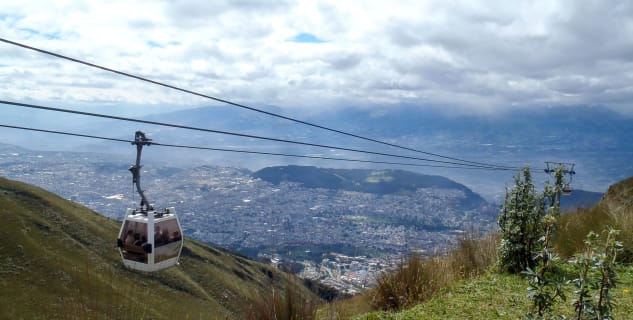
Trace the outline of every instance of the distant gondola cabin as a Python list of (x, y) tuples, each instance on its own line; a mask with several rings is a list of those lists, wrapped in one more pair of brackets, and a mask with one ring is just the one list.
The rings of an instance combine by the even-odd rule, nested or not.
[(117, 242), (121, 256), (125, 265), (130, 268), (137, 270), (149, 272), (161, 270), (176, 265), (178, 261), (183, 244), (182, 234), (182, 230), (174, 208), (172, 207), (162, 212), (158, 212), (153, 210), (147, 211), (128, 209), (124, 220), (120, 230)]

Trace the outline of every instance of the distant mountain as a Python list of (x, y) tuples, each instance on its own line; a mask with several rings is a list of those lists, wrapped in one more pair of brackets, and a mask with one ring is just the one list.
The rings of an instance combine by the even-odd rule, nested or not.
[(545, 142), (576, 147), (586, 145), (586, 141), (597, 141), (596, 148), (617, 148), (627, 141), (623, 133), (633, 131), (633, 119), (602, 107), (578, 106), (564, 106), (545, 108), (503, 110), (490, 114), (465, 114), (452, 112), (439, 108), (421, 108), (417, 106), (400, 106), (402, 107), (366, 110), (358, 109), (346, 109), (328, 113), (316, 114), (311, 120), (363, 134), (372, 134), (382, 137), (399, 137), (413, 135), (438, 135), (452, 137), (466, 137), (470, 139), (457, 141), (466, 144), (474, 138), (485, 143), (507, 143), (540, 144)]
[[(3, 241), (0, 247), (0, 286), (0, 319), (63, 319), (67, 318), (96, 319), (173, 319), (202, 318), (243, 319), (260, 295), (274, 290), (281, 293), (291, 277), (274, 268), (187, 238), (183, 250), (179, 266), (150, 274), (128, 270), (122, 264), (115, 244), (119, 223), (43, 190), (23, 183), (0, 178), (0, 237)], [(306, 297), (315, 298), (301, 286), (297, 293)]]
[[(532, 108), (499, 110), (493, 113), (461, 113), (437, 106), (408, 105), (362, 108), (353, 106), (318, 112), (307, 112), (303, 109), (282, 109), (270, 106), (257, 106), (264, 110), (349, 132), (425, 151), (473, 161), (516, 166), (529, 165), (534, 168), (542, 167), (545, 161), (576, 162), (577, 174), (574, 187), (592, 191), (605, 190), (610, 184), (633, 174), (629, 136), (633, 129), (633, 118), (599, 106), (556, 106), (549, 108)], [(385, 158), (337, 150), (304, 146), (144, 124), (57, 114), (59, 121), (50, 124), (50, 113), (34, 112), (27, 117), (17, 112), (8, 112), (4, 118), (9, 124), (30, 126), (131, 140), (136, 130), (146, 131), (149, 137), (163, 143), (266, 152), (301, 154), (372, 160), (382, 160)], [(401, 154), (402, 150), (392, 149), (372, 143), (230, 106), (218, 105), (135, 117), (147, 120), (305, 142)], [(224, 166), (228, 164), (255, 170), (265, 167), (289, 164), (368, 169), (387, 168), (414, 170), (410, 167), (379, 165), (257, 155), (168, 148), (154, 146), (154, 155), (149, 161), (159, 159), (172, 165), (196, 165), (201, 163)], [(124, 144), (4, 129), (0, 141), (34, 149), (91, 151), (129, 154), (131, 146)], [(416, 172), (443, 176), (462, 183), (489, 199), (499, 198), (505, 184), (513, 178), (511, 173), (470, 170), (415, 167)], [(106, 113), (125, 115), (120, 108)], [(159, 111), (170, 109), (164, 106)]]
[[(453, 146), (474, 148), (480, 144), (519, 145), (546, 148), (563, 148), (568, 150), (591, 147), (603, 150), (616, 150), (624, 146), (628, 146), (627, 133), (633, 131), (633, 119), (602, 107), (578, 106), (563, 106), (547, 108), (517, 109), (510, 111), (501, 111), (491, 114), (466, 114), (451, 112), (441, 108), (418, 106), (401, 106), (367, 109), (349, 107), (317, 113), (300, 113), (267, 106), (265, 110), (338, 129), (379, 139), (398, 139), (401, 144), (413, 145), (421, 139), (439, 139)], [(315, 128), (244, 110), (225, 106), (199, 108), (149, 116), (144, 118), (154, 121), (163, 121), (214, 129), (262, 134), (269, 136), (286, 137), (297, 139), (308, 138), (312, 141), (333, 142), (348, 141), (346, 137), (329, 133)], [(155, 132), (171, 131), (169, 129), (153, 127)], [(356, 139), (348, 139), (356, 144), (366, 144)], [(138, 127), (137, 123), (129, 127)], [(225, 136), (221, 138), (232, 140)]]
[[(265, 108), (288, 116), (369, 137), (425, 151), (473, 161), (515, 166), (529, 165), (538, 169), (547, 161), (575, 162), (577, 173), (573, 188), (596, 191), (604, 190), (612, 183), (633, 174), (629, 136), (633, 129), (633, 118), (602, 107), (582, 106), (566, 106), (501, 110), (490, 114), (469, 114), (452, 112), (446, 109), (424, 106), (395, 106), (367, 109), (349, 107), (317, 113), (303, 113), (289, 109)], [(251, 112), (225, 106), (216, 106), (156, 115), (148, 118), (155, 120), (306, 142), (401, 154), (402, 150), (388, 149), (383, 146)], [(154, 127), (148, 129), (158, 141), (262, 151), (331, 156), (360, 159), (383, 160), (379, 157), (347, 152), (211, 134)], [(348, 164), (339, 162), (245, 155), (240, 157), (230, 153), (207, 153), (179, 151), (177, 156), (188, 155), (213, 158), (215, 164), (224, 165), (228, 163), (256, 170), (265, 167), (286, 164), (309, 166), (374, 169), (386, 167), (366, 164)], [(414, 168), (417, 172), (447, 177), (465, 184), (490, 199), (502, 193), (504, 184), (511, 180), (511, 175), (483, 170), (462, 170), (435, 168)], [(388, 166), (392, 168), (411, 170), (411, 167)], [(165, 157), (174, 158), (173, 152)]]
[(298, 183), (307, 188), (320, 188), (361, 192), (383, 195), (410, 192), (423, 188), (453, 189), (461, 191), (466, 195), (461, 204), (463, 208), (476, 208), (487, 203), (484, 199), (465, 186), (456, 182), (440, 176), (427, 175), (401, 170), (378, 170), (356, 169), (336, 169), (320, 168), (312, 166), (297, 166), (292, 165), (288, 166), (269, 167), (253, 172), (252, 176), (278, 185), (282, 181)]

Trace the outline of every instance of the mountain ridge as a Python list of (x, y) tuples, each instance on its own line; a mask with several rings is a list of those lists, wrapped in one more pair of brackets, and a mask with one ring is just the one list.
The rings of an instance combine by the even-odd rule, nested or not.
[(299, 183), (308, 188), (319, 188), (343, 190), (383, 195), (410, 192), (422, 188), (435, 188), (454, 189), (464, 192), (465, 198), (462, 204), (465, 208), (472, 208), (487, 204), (484, 199), (467, 187), (444, 177), (432, 175), (427, 175), (396, 169), (375, 170), (367, 169), (341, 169), (323, 168), (312, 166), (305, 166), (290, 165), (264, 168), (253, 173), (251, 176), (276, 184), (283, 181)]
[[(604, 190), (612, 183), (628, 177), (633, 171), (630, 160), (628, 135), (633, 131), (633, 118), (601, 106), (556, 106), (549, 108), (509, 109), (487, 114), (457, 112), (435, 106), (401, 105), (379, 107), (372, 109), (353, 107), (317, 112), (308, 112), (265, 106), (266, 110), (359, 135), (439, 154), (468, 160), (512, 166), (529, 165), (534, 168), (542, 166), (545, 161), (575, 162), (578, 173), (574, 182), (576, 188), (594, 191)], [(158, 108), (154, 114), (137, 117), (148, 120), (328, 145), (337, 145), (384, 152), (375, 144), (236, 108), (209, 105), (192, 109), (161, 112), (170, 108)], [(135, 130), (145, 131), (156, 142), (253, 151), (342, 157), (374, 161), (374, 156), (316, 148), (176, 129), (136, 123), (63, 116), (63, 121), (56, 123), (54, 129), (132, 140)], [(255, 170), (280, 164), (315, 165), (315, 160), (309, 159), (253, 156), (224, 152), (205, 152), (194, 150), (178, 150), (156, 147), (157, 159), (185, 165), (204, 162), (216, 165), (226, 163)], [(112, 143), (4, 129), (7, 133), (3, 141), (38, 149), (78, 150), (123, 153), (129, 150)], [(421, 173), (442, 175), (468, 186), (489, 199), (498, 198), (510, 177), (498, 172), (491, 174), (482, 170), (462, 170), (435, 168), (389, 166), (393, 168), (411, 169)], [(18, 114), (9, 113), (7, 119), (16, 125), (33, 126), (51, 129), (49, 122), (28, 121)], [(357, 167), (373, 169), (379, 165), (319, 160), (318, 165), (325, 167)], [(49, 121), (51, 114), (37, 113), (32, 116)], [(400, 150), (390, 149), (393, 154)]]

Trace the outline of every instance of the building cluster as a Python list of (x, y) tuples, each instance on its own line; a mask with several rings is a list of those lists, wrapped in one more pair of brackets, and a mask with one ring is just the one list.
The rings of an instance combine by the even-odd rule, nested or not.
[[(148, 198), (157, 207), (175, 207), (186, 236), (251, 255), (290, 252), (283, 258), (299, 261), (304, 265), (302, 275), (351, 292), (371, 286), (375, 281), (376, 274), (393, 265), (394, 259), (414, 250), (430, 254), (442, 252), (455, 241), (456, 235), (465, 230), (490, 228), (494, 223), (495, 211), (488, 207), (464, 211), (459, 205), (465, 194), (458, 189), (440, 189), (430, 188), (399, 194), (382, 195), (341, 190), (306, 188), (298, 184), (283, 182), (277, 185), (253, 178), (248, 170), (238, 168), (205, 166), (190, 168), (145, 167), (142, 173), (142, 184)], [(97, 154), (85, 154), (52, 152), (0, 151), (0, 176), (35, 184), (112, 218), (121, 219), (126, 209), (137, 205), (140, 200), (134, 191), (128, 162), (113, 157), (109, 159)], [(296, 254), (310, 250), (322, 252), (320, 254)]]

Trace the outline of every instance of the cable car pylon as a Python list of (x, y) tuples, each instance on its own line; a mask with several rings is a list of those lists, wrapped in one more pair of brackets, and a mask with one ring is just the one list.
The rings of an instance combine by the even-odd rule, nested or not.
[[(571, 195), (572, 191), (570, 184), (571, 184), (573, 177), (576, 173), (574, 169), (575, 164), (573, 163), (551, 162), (547, 161), (545, 162), (546, 166), (545, 173), (552, 174), (552, 173), (556, 174), (557, 170), (560, 170), (561, 175), (555, 175), (557, 180), (555, 185), (563, 185), (561, 192), (562, 192), (562, 195)], [(563, 181), (563, 175), (567, 175), (568, 179), (565, 181)], [(558, 181), (559, 178), (562, 181)]]
[(152, 140), (147, 138), (143, 132), (137, 131), (135, 135), (135, 140), (131, 143), (137, 147), (136, 163), (129, 169), (133, 176), (133, 182), (141, 198), (140, 207), (133, 209), (128, 208), (118, 236), (117, 243), (124, 265), (132, 269), (149, 272), (158, 271), (176, 265), (182, 249), (183, 241), (182, 229), (177, 216), (175, 208), (171, 207), (161, 211), (155, 210), (153, 205), (149, 201), (141, 187), (141, 157), (143, 146), (148, 146), (152, 144)]

